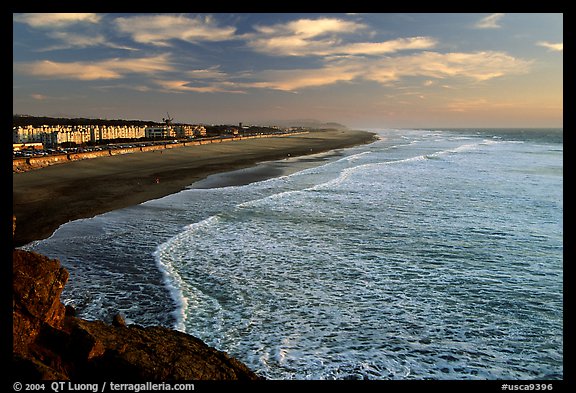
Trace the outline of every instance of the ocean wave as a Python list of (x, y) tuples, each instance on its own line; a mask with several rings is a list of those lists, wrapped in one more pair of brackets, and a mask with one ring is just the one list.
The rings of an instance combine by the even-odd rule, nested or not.
[[(150, 296), (132, 301), (130, 283), (146, 294), (156, 291), (169, 292), (176, 328), (201, 338), (205, 342), (238, 358), (269, 379), (530, 379), (547, 377), (562, 378), (562, 273), (561, 178), (542, 174), (536, 177), (526, 169), (545, 165), (561, 169), (561, 155), (534, 155), (551, 147), (519, 145), (485, 137), (455, 137), (451, 133), (409, 131), (401, 138), (398, 131), (384, 140), (352, 150), (329, 162), (281, 177), (229, 188), (188, 190), (128, 214), (122, 212), (97, 240), (109, 253), (119, 253), (129, 269), (144, 277), (128, 276), (121, 280), (121, 270), (109, 281), (124, 287), (123, 304), (141, 324), (137, 311)], [(146, 287), (144, 267), (133, 263), (147, 251), (146, 242), (153, 245), (154, 267), (162, 272), (161, 288)], [(106, 307), (107, 298), (83, 295), (91, 309)], [(97, 266), (83, 281), (99, 284), (103, 275)]]

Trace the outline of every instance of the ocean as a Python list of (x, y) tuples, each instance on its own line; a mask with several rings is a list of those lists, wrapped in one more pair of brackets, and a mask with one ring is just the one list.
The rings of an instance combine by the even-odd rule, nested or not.
[[(262, 164), (254, 168), (209, 177), (176, 194), (61, 226), (50, 238), (23, 247), (59, 259), (71, 275), (62, 297), (82, 318), (108, 320), (120, 312), (130, 324), (167, 326), (184, 331), (241, 360), (257, 373), (269, 379), (563, 379), (563, 137), (561, 129), (514, 129), (404, 130), (388, 129), (377, 132), (381, 139), (372, 144)], [(247, 184), (229, 179), (253, 178), (265, 173), (277, 175)]]

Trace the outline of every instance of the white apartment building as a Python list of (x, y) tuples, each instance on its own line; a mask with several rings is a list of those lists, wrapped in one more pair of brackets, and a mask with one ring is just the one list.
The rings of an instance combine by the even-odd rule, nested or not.
[(58, 125), (54, 126), (44, 125), (36, 127), (30, 125), (13, 127), (13, 143), (29, 143), (38, 142), (42, 143), (46, 146), (54, 146), (69, 142), (80, 144), (88, 142), (100, 142), (113, 139), (125, 138), (128, 139), (136, 139), (145, 137), (157, 139), (161, 139), (171, 137), (186, 138), (206, 135), (206, 130), (204, 126), (198, 125), (181, 125), (169, 127), (165, 126), (155, 126), (151, 127), (143, 126), (126, 126), (70, 125)]

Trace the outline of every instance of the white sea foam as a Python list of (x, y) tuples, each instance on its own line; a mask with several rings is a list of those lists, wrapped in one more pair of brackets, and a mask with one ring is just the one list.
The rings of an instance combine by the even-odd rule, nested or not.
[[(561, 168), (562, 150), (465, 134), (397, 130), (383, 133), (387, 139), (346, 152), (343, 157), (282, 177), (237, 187), (187, 191), (118, 215), (118, 219), (93, 240), (102, 248), (123, 258), (110, 260), (110, 269), (123, 262), (127, 265), (109, 280), (127, 286), (117, 299), (130, 295), (129, 284), (141, 288), (142, 293), (152, 295), (144, 254), (150, 251), (161, 274), (162, 292), (168, 287), (175, 326), (242, 360), (261, 375), (273, 379), (562, 379), (562, 176), (533, 171), (534, 167)], [(141, 301), (123, 305), (136, 324), (156, 315)], [(85, 297), (90, 310), (107, 306), (108, 296)], [(75, 250), (67, 262), (85, 268), (75, 259), (83, 252)], [(87, 276), (91, 280), (102, 280), (98, 267)], [(129, 282), (121, 281), (129, 271)]]
[(165, 286), (176, 306), (172, 314), (175, 320), (174, 329), (185, 332), (188, 306), (188, 299), (183, 295), (183, 291), (182, 289), (185, 284), (177, 270), (172, 265), (169, 258), (163, 258), (163, 254), (169, 251), (166, 245), (164, 244), (159, 246), (157, 251), (154, 254), (158, 268), (161, 272), (163, 276)]

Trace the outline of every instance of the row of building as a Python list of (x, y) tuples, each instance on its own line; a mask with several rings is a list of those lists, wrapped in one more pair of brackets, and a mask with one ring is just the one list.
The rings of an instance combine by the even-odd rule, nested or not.
[(45, 125), (36, 127), (30, 125), (23, 127), (21, 126), (13, 127), (13, 144), (41, 143), (47, 147), (55, 147), (67, 143), (75, 143), (79, 145), (90, 142), (93, 143), (103, 143), (108, 140), (123, 139), (135, 139), (144, 138), (157, 139), (201, 137), (206, 136), (206, 128), (201, 125), (171, 125), (149, 126), (132, 126), (78, 125), (59, 125), (53, 126)]

